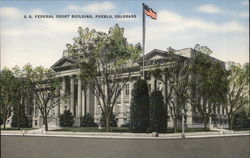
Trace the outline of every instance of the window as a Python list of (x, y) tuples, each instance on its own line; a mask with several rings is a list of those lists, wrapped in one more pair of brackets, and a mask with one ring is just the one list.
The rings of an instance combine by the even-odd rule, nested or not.
[(161, 91), (162, 89), (162, 83), (158, 83), (158, 85), (157, 90)]
[(37, 126), (37, 120), (35, 120), (35, 126)]
[(116, 109), (116, 113), (120, 113), (121, 111), (121, 106), (117, 106)]
[(197, 112), (197, 106), (195, 104), (193, 107), (194, 110), (192, 111)]
[(217, 114), (220, 114), (220, 108), (222, 107), (218, 106), (217, 109)]
[(52, 116), (55, 116), (55, 109), (53, 109), (52, 112)]
[(151, 84), (148, 84), (148, 90), (150, 94), (151, 92)]
[(129, 84), (126, 84), (125, 87), (125, 95), (128, 96), (129, 96), (129, 93), (130, 89), (129, 88)]

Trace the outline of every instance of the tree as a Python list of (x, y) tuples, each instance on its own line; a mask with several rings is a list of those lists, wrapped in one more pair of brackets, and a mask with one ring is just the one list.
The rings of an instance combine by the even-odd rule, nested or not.
[(30, 66), (32, 65), (28, 65), (24, 67), (24, 72), (27, 77), (31, 82), (32, 86), (32, 94), (34, 95), (35, 103), (35, 108), (40, 112), (43, 119), (43, 121), (45, 125), (45, 130), (48, 131), (48, 124), (47, 119), (50, 112), (58, 103), (60, 100), (60, 96), (58, 92), (59, 86), (60, 86), (59, 81), (59, 79), (55, 76), (56, 74), (50, 69), (46, 69), (41, 66), (37, 67), (34, 69)]
[(144, 80), (138, 79), (134, 84), (134, 86), (132, 92), (132, 98), (130, 108), (130, 131), (133, 132), (147, 132), (150, 126), (149, 114), (150, 110), (150, 100), (148, 90), (147, 82)]
[(166, 132), (166, 125), (167, 117), (166, 108), (163, 99), (162, 92), (160, 91), (153, 91), (151, 95), (150, 104), (150, 129), (151, 131), (160, 132)]
[[(24, 66), (23, 70), (19, 70), (21, 69), (17, 66), (16, 65), (13, 69), (12, 67), (12, 71), (16, 78), (14, 84), (13, 91), (15, 92), (13, 96), (13, 107), (14, 121), (13, 125), (18, 128), (19, 131), (21, 126), (22, 127), (26, 126), (22, 121), (26, 121), (25, 110), (24, 110), (27, 103), (28, 102), (32, 100), (32, 83), (29, 77), (29, 73), (28, 75), (25, 71), (26, 68), (30, 66), (30, 64), (28, 64)], [(28, 126), (30, 125), (26, 125)]]
[[(157, 65), (156, 67), (151, 70), (151, 73), (155, 78), (163, 83), (165, 87), (169, 87), (164, 89), (165, 91), (165, 100), (164, 98), (166, 105), (166, 113), (168, 113), (168, 106), (170, 109), (170, 115), (173, 120), (174, 130), (174, 132), (177, 132), (177, 123), (181, 116), (181, 111), (183, 108), (186, 112), (186, 105), (188, 101), (189, 97), (190, 80), (189, 79), (190, 71), (189, 64), (189, 60), (179, 55), (175, 54), (175, 50), (174, 49), (170, 47), (166, 55), (165, 60), (170, 60), (173, 62), (170, 64), (165, 65), (161, 64)], [(167, 122), (166, 120), (166, 124), (167, 126)]]
[(6, 121), (11, 115), (12, 110), (13, 112), (13, 97), (15, 93), (13, 89), (14, 87), (14, 83), (16, 78), (10, 70), (6, 68), (4, 68), (0, 73), (0, 116), (3, 121), (3, 125), (5, 130), (6, 128)]
[(242, 109), (238, 111), (234, 114), (234, 119), (232, 120), (231, 129), (241, 129), (248, 128), (249, 130), (250, 126), (250, 120), (247, 115), (247, 111), (246, 113), (245, 109)]
[(124, 36), (124, 29), (119, 27), (120, 26), (116, 25), (109, 30), (108, 34), (101, 32), (97, 32), (94, 30), (89, 31), (87, 27), (84, 31), (80, 26), (78, 29), (79, 36), (74, 38), (74, 45), (67, 44), (67, 51), (69, 55), (79, 60), (79, 65), (77, 65), (80, 70), (80, 77), (84, 85), (89, 87), (91, 92), (94, 94), (99, 107), (100, 106), (101, 110), (105, 117), (106, 121), (106, 130), (110, 132), (110, 125), (109, 121), (113, 111), (117, 99), (120, 95), (121, 91), (129, 80), (131, 76), (131, 71), (129, 65), (133, 64), (139, 56), (141, 49), (139, 44), (135, 45), (129, 44)]
[(72, 127), (73, 123), (74, 123), (74, 119), (72, 118), (74, 118), (71, 112), (69, 111), (71, 110), (65, 110), (64, 113), (59, 116), (59, 123), (60, 127)]
[(219, 61), (217, 61), (208, 55), (200, 52), (197, 52), (192, 58), (191, 72), (193, 76), (191, 85), (192, 89), (191, 91), (192, 95), (190, 98), (192, 106), (197, 108), (201, 116), (201, 118), (204, 124), (204, 130), (207, 130), (207, 125), (212, 112), (214, 111), (214, 109), (218, 108), (225, 102), (226, 98), (226, 93), (228, 85), (226, 80), (227, 76), (227, 71), (226, 71), (223, 63)]
[(234, 116), (243, 106), (248, 104), (249, 102), (249, 97), (248, 99), (249, 91), (249, 72), (250, 66), (249, 68), (249, 63), (245, 64), (243, 68), (241, 65), (231, 62), (229, 63), (229, 67), (228, 84), (229, 84), (227, 94), (227, 99), (224, 105), (228, 119), (228, 123), (229, 129), (233, 130), (232, 129), (232, 125), (234, 117)]
[(83, 116), (85, 117), (81, 117), (80, 122), (80, 126), (83, 127), (97, 127), (98, 125), (94, 122), (94, 118), (88, 113)]
[(12, 115), (11, 127), (17, 127), (19, 129), (21, 128), (19, 127), (24, 128), (31, 127), (31, 124), (27, 116), (25, 114), (23, 109), (21, 113), (17, 118), (17, 116), (15, 112), (13, 116)]
[[(112, 112), (112, 114), (109, 121), (109, 126), (112, 127), (117, 127), (117, 121), (114, 114)], [(106, 119), (104, 114), (102, 114), (101, 117), (100, 122), (102, 127), (105, 127), (106, 125)]]

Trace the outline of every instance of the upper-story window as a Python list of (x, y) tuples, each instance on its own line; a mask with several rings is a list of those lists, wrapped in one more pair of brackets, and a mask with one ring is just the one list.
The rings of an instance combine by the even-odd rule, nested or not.
[(217, 114), (220, 114), (220, 110), (221, 106), (218, 106), (217, 109)]
[(161, 91), (163, 87), (162, 88), (162, 83), (158, 83), (157, 90)]
[(129, 85), (130, 84), (126, 84), (125, 87), (125, 95), (128, 96), (130, 92)]
[(151, 92), (151, 84), (148, 84), (148, 90), (150, 94)]

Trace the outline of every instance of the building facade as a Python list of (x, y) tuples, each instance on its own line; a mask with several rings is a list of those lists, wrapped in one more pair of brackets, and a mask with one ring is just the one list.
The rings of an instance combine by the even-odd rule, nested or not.
[[(62, 99), (54, 109), (52, 109), (49, 117), (48, 122), (49, 126), (59, 126), (59, 117), (67, 108), (71, 111), (74, 116), (74, 126), (80, 126), (80, 117), (88, 113), (94, 117), (96, 123), (100, 123), (101, 110), (94, 95), (90, 90), (89, 87), (85, 87), (82, 83), (79, 77), (80, 72), (78, 68), (77, 70), (74, 65), (76, 65), (78, 61), (72, 57), (68, 56), (66, 52), (64, 52), (63, 57), (50, 67), (57, 73), (57, 76), (60, 80), (61, 85), (59, 90), (60, 96), (66, 96), (66, 99)], [(131, 80), (125, 86), (121, 92), (121, 94), (117, 100), (116, 104), (113, 110), (113, 112), (117, 120), (118, 126), (121, 126), (129, 122), (130, 107), (131, 99), (131, 92), (133, 88), (133, 85), (136, 80), (141, 77), (142, 73), (142, 58), (138, 62), (132, 65), (133, 69)], [(149, 89), (149, 93), (156, 89), (161, 90), (164, 97), (165, 88), (164, 84), (160, 81), (155, 79), (153, 76), (149, 76), (147, 72), (158, 63), (163, 63), (172, 62), (168, 60), (168, 53), (169, 52), (155, 49), (145, 55), (145, 70), (146, 78), (148, 85)], [(203, 124), (200, 118), (197, 108), (193, 107), (187, 102), (186, 109), (186, 123), (188, 127), (203, 127)], [(213, 118), (210, 118), (210, 125), (213, 126), (215, 125), (226, 126), (227, 119), (225, 113), (225, 111), (222, 106), (213, 111)], [(41, 116), (34, 103), (34, 109), (32, 121), (33, 123), (33, 127), (39, 127), (43, 126), (43, 122)], [(175, 54), (187, 59), (192, 57), (197, 51), (191, 48), (176, 51)], [(168, 121), (169, 127), (173, 126), (173, 122), (171, 116)], [(170, 116), (170, 112), (167, 114)]]

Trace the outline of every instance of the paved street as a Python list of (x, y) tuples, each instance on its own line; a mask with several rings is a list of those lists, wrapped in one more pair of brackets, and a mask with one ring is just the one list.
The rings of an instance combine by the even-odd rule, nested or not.
[(224, 137), (204, 138), (170, 139), (161, 140), (159, 139), (144, 139), (116, 139), (94, 138), (70, 138), (66, 137), (22, 136), (1, 136), (1, 157), (4, 158), (77, 158), (148, 158), (250, 158), (250, 136), (236, 136)]

